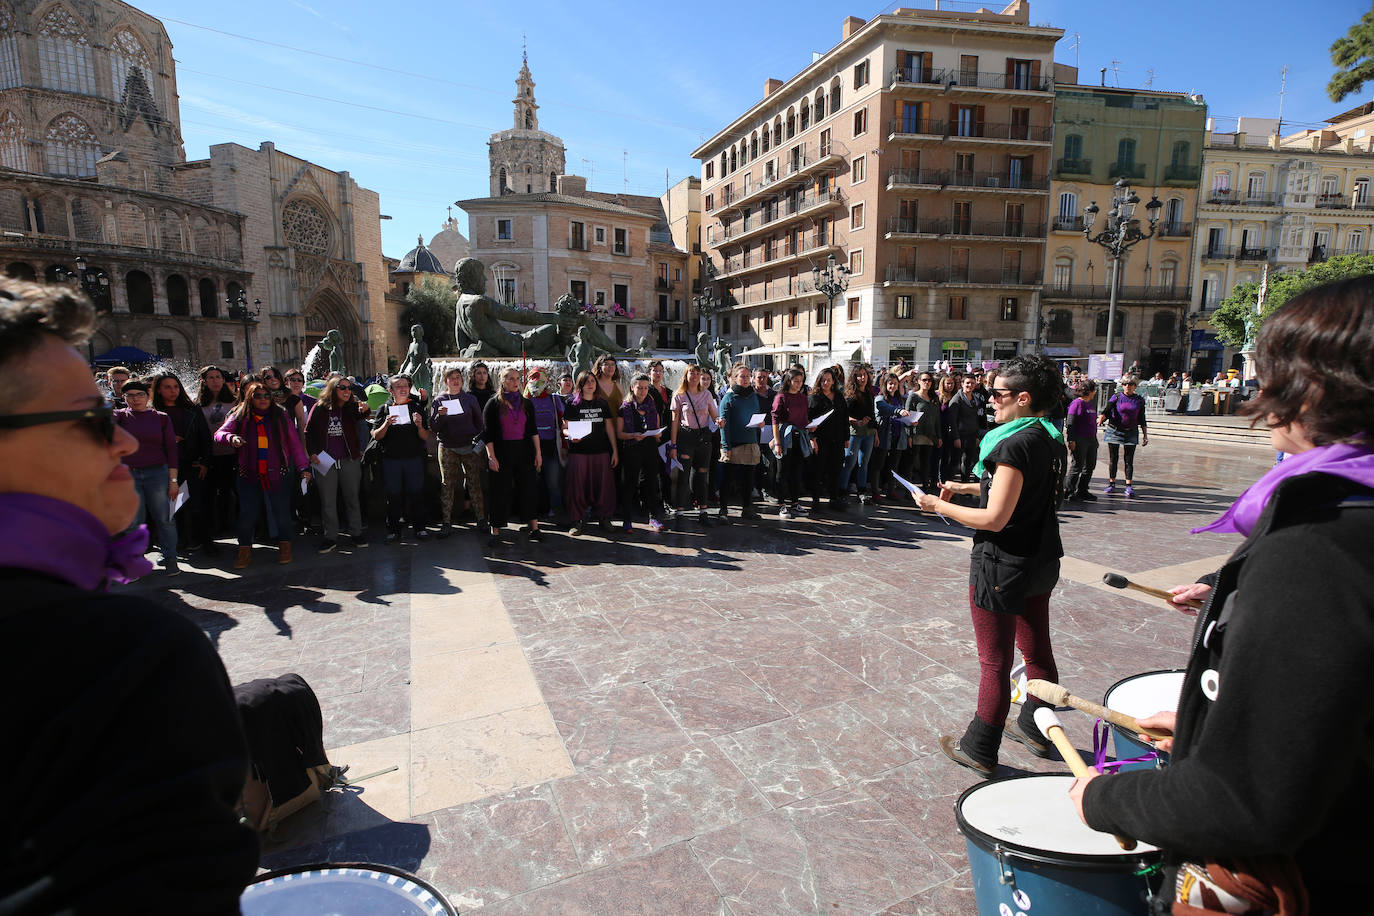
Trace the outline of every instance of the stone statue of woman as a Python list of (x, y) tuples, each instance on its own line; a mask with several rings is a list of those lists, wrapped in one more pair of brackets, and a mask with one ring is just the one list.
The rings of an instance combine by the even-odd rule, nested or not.
[(398, 372), (410, 376), (413, 388), (423, 390), (427, 396), (432, 395), (433, 369), (425, 339), (423, 325), (415, 324), (411, 328), (412, 342)]

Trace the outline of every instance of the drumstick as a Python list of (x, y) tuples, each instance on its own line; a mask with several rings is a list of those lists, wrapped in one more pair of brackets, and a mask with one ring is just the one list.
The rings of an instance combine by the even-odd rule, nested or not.
[[(1081, 756), (1066, 736), (1058, 719), (1053, 710), (1048, 707), (1039, 707), (1034, 714), (1035, 722), (1041, 731), (1055, 746), (1075, 777), (1082, 779), (1097, 775), (1095, 770), (1084, 762)], [(1136, 847), (1136, 840), (1114, 834), (1115, 839), (1123, 850), (1130, 851)]]
[(1041, 679), (1032, 679), (1027, 682), (1027, 692), (1052, 706), (1069, 706), (1131, 731), (1144, 734), (1157, 739), (1173, 737), (1172, 733), (1164, 730), (1143, 727), (1134, 717), (1073, 695), (1060, 685)]
[(1145, 594), (1199, 610), (1203, 607), (1203, 603), (1196, 599), (1179, 599), (1168, 591), (1133, 582), (1123, 575), (1116, 573), (1106, 573), (1103, 578), (1104, 583), (1114, 588), (1136, 590)]

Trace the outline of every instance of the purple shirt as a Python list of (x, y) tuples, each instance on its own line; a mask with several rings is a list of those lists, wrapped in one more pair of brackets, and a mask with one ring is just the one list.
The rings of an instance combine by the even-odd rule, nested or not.
[(326, 414), (326, 446), (325, 451), (335, 459), (347, 459), (351, 457), (344, 434), (342, 410), (338, 408), (329, 408)]
[(623, 401), (620, 410), (620, 416), (624, 422), (624, 432), (629, 433), (640, 433), (655, 430), (659, 428), (657, 407), (652, 397), (646, 397), (643, 402), (637, 404), (631, 396)]
[(1097, 420), (1097, 410), (1095, 404), (1090, 400), (1086, 401), (1081, 398), (1074, 398), (1068, 408), (1066, 426), (1066, 438), (1071, 441), (1092, 439), (1096, 438)]
[(124, 457), (123, 463), (132, 468), (145, 469), (165, 466), (178, 468), (178, 452), (174, 427), (170, 419), (166, 414), (150, 408), (138, 413), (129, 407), (114, 411), (116, 422), (138, 440), (139, 445), (136, 451)]
[(504, 409), (499, 410), (503, 440), (510, 442), (517, 442), (524, 438), (527, 416), (523, 408), (521, 394), (503, 391), (501, 395), (513, 409)]
[(1107, 410), (1109, 422), (1116, 428), (1126, 433), (1134, 430), (1141, 425), (1145, 404), (1144, 398), (1138, 395), (1130, 395), (1123, 392), (1113, 396), (1109, 402)]

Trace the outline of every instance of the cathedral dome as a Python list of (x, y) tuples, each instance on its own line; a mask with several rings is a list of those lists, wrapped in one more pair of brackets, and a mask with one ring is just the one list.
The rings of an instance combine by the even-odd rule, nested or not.
[(408, 252), (402, 259), (394, 272), (399, 273), (424, 273), (445, 274), (446, 271), (438, 259), (425, 245), (422, 237), (417, 237), (417, 247)]

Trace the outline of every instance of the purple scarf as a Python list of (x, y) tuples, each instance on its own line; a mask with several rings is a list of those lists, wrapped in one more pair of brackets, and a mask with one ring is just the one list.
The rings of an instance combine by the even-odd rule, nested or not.
[(81, 507), (50, 497), (24, 493), (0, 493), (0, 518), (10, 536), (0, 540), (0, 568), (24, 569), (54, 577), (86, 590), (104, 590), (113, 582), (129, 582), (152, 571), (153, 566), (143, 555), (149, 540), (147, 528), (143, 525), (112, 538), (95, 517)]
[(1286, 458), (1248, 488), (1220, 518), (1208, 525), (1192, 529), (1193, 534), (1208, 532), (1236, 532), (1249, 536), (1273, 493), (1286, 480), (1306, 473), (1322, 473), (1342, 478), (1374, 489), (1374, 445), (1362, 443), (1338, 443), (1316, 447)]

